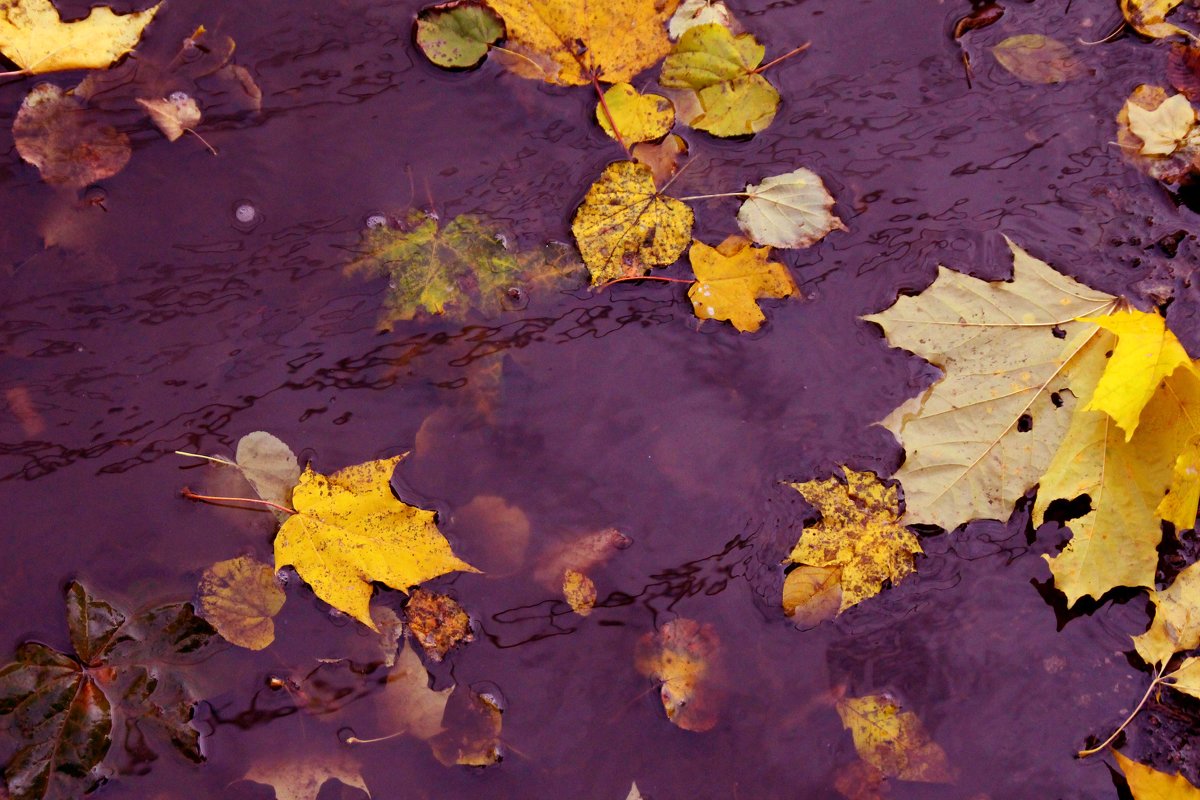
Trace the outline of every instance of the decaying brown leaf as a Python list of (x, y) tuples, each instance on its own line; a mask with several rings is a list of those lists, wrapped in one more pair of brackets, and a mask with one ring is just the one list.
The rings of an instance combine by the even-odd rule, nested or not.
[(376, 706), (377, 723), (386, 737), (402, 734), (426, 741), (438, 735), (443, 729), (443, 718), (453, 687), (440, 690), (430, 689), (430, 677), (413, 646), (402, 646), (394, 667), (388, 675), (385, 687)]
[(413, 590), (405, 609), (409, 628), (427, 655), (435, 662), (440, 662), (450, 650), (459, 645), (473, 640), (470, 618), (464, 609), (452, 597), (418, 588)]
[(274, 788), (276, 800), (316, 800), (324, 784), (331, 780), (336, 780), (348, 786), (360, 789), (370, 795), (357, 763), (344, 753), (299, 755), (274, 753), (255, 762), (241, 780), (269, 785)]
[(48, 184), (80, 188), (112, 176), (125, 167), (132, 153), (128, 137), (114, 128), (99, 122), (78, 99), (66, 94), (55, 84), (40, 83), (23, 100), (13, 125), (13, 135), (17, 150), (22, 159), (38, 168), (43, 180)]
[(436, 758), (445, 766), (457, 765), (482, 767), (497, 763), (502, 757), (500, 735), (501, 737), (503, 711), (498, 701), (490, 693), (479, 693), (460, 687), (453, 693), (444, 715), (442, 732), (430, 740), (430, 745)]
[(588, 616), (594, 607), (597, 597), (597, 592), (595, 584), (587, 575), (569, 568), (564, 574), (562, 590), (564, 596), (573, 610), (582, 617)]

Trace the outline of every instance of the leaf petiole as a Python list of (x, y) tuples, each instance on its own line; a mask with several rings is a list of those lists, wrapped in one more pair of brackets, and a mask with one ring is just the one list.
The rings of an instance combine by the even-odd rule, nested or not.
[(1108, 747), (1133, 720), (1145, 705), (1156, 687), (1166, 685), (1163, 678), (1167, 663), (1163, 663), (1158, 669), (1150, 685), (1137, 705), (1129, 715), (1113, 733), (1103, 742), (1095, 747), (1077, 752), (1077, 757), (1082, 759), (1099, 752)]
[(810, 48), (811, 42), (807, 42), (763, 65), (761, 65), (753, 70), (750, 74), (760, 74), (766, 70)]
[(698, 200), (715, 198), (730, 197), (751, 197), (750, 193), (742, 191), (740, 192), (735, 192), (708, 194), (682, 197), (677, 199), (684, 201)]
[(296, 510), (265, 500), (236, 497), (210, 496), (198, 494), (185, 487), (181, 491), (181, 495), (187, 499), (215, 503), (248, 503), (265, 506), (274, 509), (290, 514), (297, 514)]

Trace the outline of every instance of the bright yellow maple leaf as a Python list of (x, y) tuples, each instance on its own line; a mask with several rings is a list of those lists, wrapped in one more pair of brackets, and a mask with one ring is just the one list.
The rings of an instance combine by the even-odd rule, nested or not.
[(929, 737), (918, 717), (911, 712), (902, 710), (901, 706), (887, 694), (843, 698), (837, 702), (836, 708), (844, 727), (851, 732), (856, 750), (863, 760), (887, 776), (909, 781), (932, 783), (948, 783), (955, 780), (955, 770), (951, 767), (943, 749)]
[(435, 523), (435, 513), (402, 503), (391, 494), (390, 477), (403, 455), (352, 466), (327, 476), (306, 468), (293, 492), (294, 514), (282, 524), (274, 544), (276, 570), (291, 564), (322, 600), (378, 631), (368, 612), (373, 580), (403, 591), (451, 571), (479, 572), (456, 556)]
[(608, 83), (627, 82), (662, 58), (671, 49), (664, 24), (674, 13), (678, 0), (498, 0), (489, 0), (488, 4), (503, 17), (508, 31), (504, 49), (516, 55), (505, 58), (508, 67), (518, 75), (562, 85), (584, 85), (592, 82), (592, 77)]
[(1118, 299), (1078, 284), (1009, 242), (1014, 258), (1012, 281), (988, 283), (942, 267), (934, 284), (919, 295), (900, 297), (890, 309), (864, 318), (882, 325), (891, 345), (909, 350), (942, 369), (944, 376), (918, 396), (898, 408), (882, 423), (903, 442), (907, 459), (894, 477), (905, 487), (906, 523), (931, 523), (949, 529), (974, 518), (1007, 519), (1013, 505), (1044, 473), (1068, 428), (1076, 398), (1086, 397), (1103, 371), (1104, 337), (1112, 337), (1094, 324), (1076, 321), (1079, 316), (1101, 316), (1114, 310)]
[[(1053, 558), (1046, 556), (1057, 587), (1066, 595), (1071, 606), (1082, 596), (1098, 598), (1115, 586), (1153, 586), (1161, 528), (1158, 508), (1169, 486), (1178, 452), (1196, 431), (1192, 419), (1200, 419), (1200, 382), (1190, 369), (1178, 371), (1166, 379), (1142, 412), (1142, 423), (1129, 441), (1107, 413), (1077, 408), (1059, 448), (1041, 479), (1032, 517), (1035, 526), (1043, 523), (1046, 510), (1052, 501), (1089, 495), (1091, 508), (1086, 515), (1069, 523), (1073, 536), (1063, 551)], [(1092, 354), (1091, 361), (1102, 362), (1102, 353), (1111, 347), (1112, 335), (1105, 330), (1099, 355)]]
[(1083, 410), (1104, 411), (1124, 430), (1126, 441), (1132, 439), (1143, 409), (1159, 387), (1160, 382), (1182, 366), (1193, 369), (1190, 358), (1173, 333), (1167, 329), (1163, 316), (1129, 309), (1101, 317), (1083, 317), (1079, 321), (1093, 323), (1117, 336), (1117, 343), (1091, 398)]
[(117, 16), (109, 7), (93, 7), (88, 16), (74, 22), (64, 22), (50, 0), (0, 0), (0, 52), (28, 73), (36, 74), (75, 69), (104, 69), (137, 45), (143, 30), (154, 17), (162, 3), (142, 11)]
[(1114, 755), (1121, 770), (1125, 777), (1134, 800), (1200, 800), (1200, 791), (1181, 775), (1171, 775), (1157, 771), (1152, 768), (1129, 759), (1118, 752), (1114, 751)]
[(695, 315), (702, 319), (729, 320), (739, 332), (757, 331), (766, 317), (755, 300), (762, 298), (787, 298), (799, 292), (784, 264), (770, 261), (771, 247), (755, 247), (744, 237), (732, 235), (715, 248), (694, 240), (689, 253), (689, 259), (697, 280), (689, 289), (688, 296), (693, 305)]
[(895, 584), (913, 571), (913, 555), (924, 552), (915, 535), (900, 523), (898, 487), (885, 485), (873, 474), (843, 467), (845, 483), (835, 477), (791, 484), (821, 515), (821, 520), (815, 525), (805, 529), (788, 558), (791, 562), (817, 567), (836, 568), (840, 570), (841, 601), (838, 613), (880, 592), (885, 581)]

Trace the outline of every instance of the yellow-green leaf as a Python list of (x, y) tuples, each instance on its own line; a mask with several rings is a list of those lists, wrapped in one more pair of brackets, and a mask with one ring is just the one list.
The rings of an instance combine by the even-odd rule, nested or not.
[(1186, 568), (1179, 573), (1170, 587), (1161, 591), (1152, 591), (1150, 595), (1155, 607), (1154, 617), (1147, 631), (1133, 638), (1135, 648), (1143, 661), (1152, 666), (1162, 666), (1176, 653), (1200, 647), (1200, 562)]
[(839, 699), (836, 707), (844, 727), (851, 732), (856, 750), (863, 760), (887, 776), (909, 781), (932, 783), (949, 783), (955, 779), (955, 771), (950, 765), (943, 749), (929, 737), (918, 717), (911, 712), (905, 711), (887, 694)]
[(594, 284), (625, 277), (640, 276), (652, 267), (670, 265), (681, 256), (689, 242), (694, 217), (690, 208), (678, 200), (658, 194), (651, 170), (644, 165), (629, 161), (620, 161), (609, 165), (587, 192), (572, 221), (572, 231)]
[(451, 571), (479, 571), (457, 557), (435, 525), (435, 513), (414, 507), (394, 499), (389, 480), (401, 456), (351, 466), (326, 477), (307, 467), (292, 495), (296, 513), (283, 523), (275, 541), (275, 565), (277, 570), (291, 564), (321, 599), (377, 631), (368, 611), (373, 580), (403, 591)]
[(486, 57), (491, 45), (505, 36), (504, 20), (481, 0), (455, 0), (423, 9), (417, 17), (415, 38), (418, 46), (430, 61), (441, 67), (462, 69), (473, 67)]
[(284, 604), (286, 596), (271, 567), (250, 556), (243, 556), (217, 563), (206, 569), (202, 575), (197, 594), (197, 614), (215, 627), (220, 635), (232, 644), (252, 650), (264, 650), (274, 639), (274, 618)]
[(33, 74), (75, 69), (104, 69), (137, 45), (143, 31), (161, 7), (161, 3), (142, 11), (117, 16), (109, 7), (93, 7), (86, 18), (65, 23), (50, 0), (0, 0), (0, 53), (26, 71)]
[(617, 83), (604, 92), (604, 104), (597, 104), (596, 113), (597, 121), (608, 136), (616, 138), (604, 108), (611, 114), (623, 141), (627, 145), (659, 139), (669, 132), (675, 121), (675, 110), (670, 100), (657, 94), (641, 94), (629, 83)]
[(700, 112), (683, 119), (688, 126), (722, 137), (754, 134), (768, 127), (774, 119), (780, 100), (778, 92), (763, 76), (755, 72), (764, 57), (764, 48), (748, 32), (735, 37), (725, 25), (709, 23), (691, 27), (684, 31), (663, 63), (659, 81), (663, 87), (694, 92), (698, 101)]
[(1142, 143), (1139, 153), (1146, 156), (1169, 156), (1181, 147), (1196, 125), (1196, 113), (1187, 97), (1182, 94), (1176, 94), (1163, 101), (1152, 110), (1148, 110), (1132, 100), (1127, 100), (1124, 109), (1128, 119), (1129, 129)]
[(1004, 68), (1022, 80), (1032, 83), (1048, 84), (1059, 83), (1081, 77), (1086, 71), (1068, 47), (1055, 39), (1037, 34), (1026, 34), (1006, 38), (991, 49), (993, 54)]
[(1074, 321), (1078, 316), (1101, 315), (1115, 308), (1116, 298), (1081, 285), (1009, 243), (1015, 257), (1012, 281), (988, 283), (942, 267), (934, 284), (918, 296), (900, 297), (890, 309), (864, 318), (882, 325), (891, 345), (912, 351), (942, 369), (944, 376), (917, 397), (895, 410), (883, 423), (903, 443), (907, 458), (895, 476), (905, 488), (906, 523), (931, 523), (949, 529), (974, 518), (1007, 519), (1014, 502), (1036, 483), (1049, 464), (1067, 430), (1077, 397), (1086, 396), (1103, 371), (1104, 337), (1111, 337), (1093, 324)]
[(1134, 800), (1200, 800), (1200, 789), (1195, 788), (1183, 775), (1170, 775), (1133, 761), (1114, 750), (1114, 755), (1119, 766), (1125, 777)]
[(771, 251), (769, 247), (753, 247), (752, 242), (734, 234), (715, 248), (695, 240), (689, 252), (689, 259), (697, 280), (689, 289), (688, 296), (693, 305), (695, 315), (701, 319), (729, 320), (739, 332), (757, 331), (766, 318), (756, 301), (762, 298), (787, 298), (799, 292), (784, 264), (769, 261)]
[(664, 26), (675, 10), (679, 0), (607, 0), (603, 3), (584, 0), (489, 0), (488, 4), (504, 18), (508, 35), (505, 47), (517, 55), (504, 58), (508, 68), (518, 75), (562, 85), (582, 85), (590, 83), (592, 75), (607, 83), (628, 82), (667, 53), (670, 45)]
[(832, 214), (834, 200), (817, 174), (805, 168), (799, 168), (791, 172), (766, 178), (758, 185), (747, 185), (745, 193), (746, 198), (738, 213), (738, 226), (758, 244), (779, 248), (805, 248), (819, 241), (832, 231), (846, 229), (841, 220)]
[(1180, 4), (1182, 0), (1120, 0), (1120, 8), (1126, 20), (1137, 32), (1152, 38), (1161, 38), (1177, 34), (1188, 36), (1187, 31), (1165, 20), (1166, 16)]
[(843, 467), (845, 482), (836, 477), (791, 484), (822, 516), (818, 523), (804, 530), (799, 541), (789, 556), (790, 561), (811, 566), (840, 568), (841, 602), (839, 613), (878, 593), (885, 582), (897, 583), (913, 571), (913, 556), (923, 552), (918, 539), (899, 522), (900, 515), (898, 488), (881, 483), (875, 475)]

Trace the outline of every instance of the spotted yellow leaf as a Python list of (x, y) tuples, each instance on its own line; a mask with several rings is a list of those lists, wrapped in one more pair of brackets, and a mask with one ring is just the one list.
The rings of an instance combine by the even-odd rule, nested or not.
[(0, 53), (29, 73), (35, 74), (74, 69), (104, 69), (137, 45), (143, 31), (161, 7), (161, 3), (142, 11), (119, 15), (107, 7), (93, 7), (85, 18), (65, 23), (50, 0), (0, 0)]
[(286, 595), (276, 580), (274, 569), (250, 556), (243, 556), (214, 564), (204, 571), (197, 593), (197, 614), (212, 625), (230, 643), (252, 650), (262, 650), (274, 640), (274, 618), (285, 602)]
[(610, 113), (623, 142), (627, 145), (659, 139), (666, 135), (674, 124), (675, 110), (670, 100), (657, 94), (643, 94), (627, 83), (617, 83), (605, 91), (603, 104), (597, 104), (596, 117), (601, 127), (609, 137), (617, 138), (609, 121)]
[(746, 239), (737, 235), (729, 237), (716, 248), (694, 241), (688, 256), (697, 279), (688, 292), (696, 316), (702, 319), (729, 320), (739, 332), (757, 331), (766, 318), (756, 301), (761, 298), (784, 298), (794, 295), (798, 291), (786, 267), (782, 263), (768, 261), (772, 250), (768, 247), (755, 247)]

